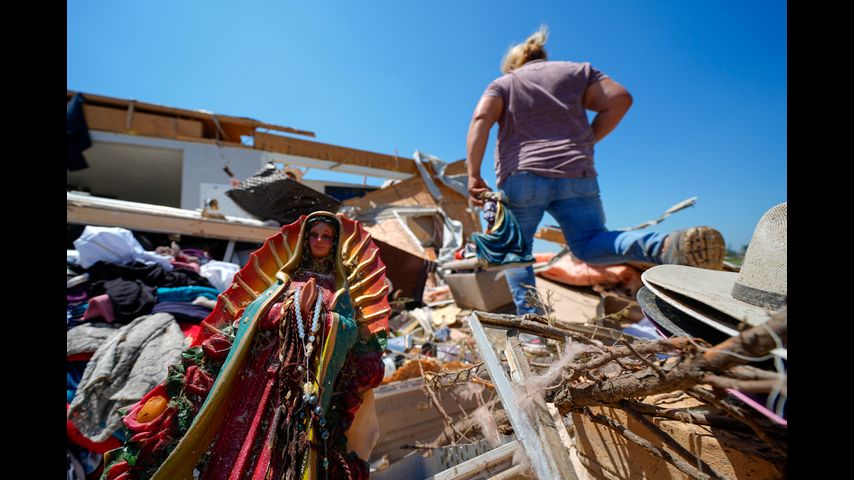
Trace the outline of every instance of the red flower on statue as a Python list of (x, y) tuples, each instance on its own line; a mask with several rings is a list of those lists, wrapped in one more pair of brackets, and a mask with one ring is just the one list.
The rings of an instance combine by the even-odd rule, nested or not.
[(366, 390), (377, 387), (381, 383), (384, 376), (385, 368), (382, 358), (382, 352), (373, 352), (354, 359), (357, 365), (354, 371), (357, 372), (355, 386), (357, 391), (361, 393)]
[(142, 452), (148, 453), (159, 450), (167, 444), (174, 426), (176, 413), (175, 408), (167, 406), (168, 399), (164, 385), (160, 385), (133, 406), (123, 418), (123, 422), (132, 435), (128, 441), (140, 444)]
[(218, 332), (203, 342), (202, 345), (203, 350), (207, 357), (213, 360), (219, 360), (225, 358), (230, 350), (231, 344), (230, 340), (224, 335)]
[(126, 460), (122, 460), (113, 464), (112, 464), (106, 472), (104, 478), (107, 480), (126, 480), (130, 478), (130, 465)]
[(186, 371), (184, 388), (187, 393), (202, 396), (206, 396), (213, 385), (214, 379), (206, 372), (195, 365), (191, 365)]

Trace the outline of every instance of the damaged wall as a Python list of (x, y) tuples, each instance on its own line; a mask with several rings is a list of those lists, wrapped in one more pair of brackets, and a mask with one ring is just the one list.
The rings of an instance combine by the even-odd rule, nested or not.
[[(420, 177), (414, 177), (374, 192), (357, 199), (346, 200), (343, 205), (356, 207), (358, 214), (366, 213), (376, 208), (384, 205), (399, 206), (418, 206), (423, 207), (436, 206), (437, 202), (432, 197)], [(473, 213), (467, 212), (467, 199), (442, 183), (437, 181), (436, 184), (443, 196), (443, 202), (439, 205), (451, 219), (462, 221), (465, 235), (467, 239), (472, 233), (481, 231), (480, 222)]]
[(229, 176), (222, 170), (227, 164), (237, 178), (242, 180), (250, 177), (266, 164), (263, 152), (246, 149), (227, 147), (218, 147), (212, 144), (187, 143), (184, 149), (183, 171), (181, 189), (181, 208), (191, 210), (203, 207), (204, 198), (217, 198), (220, 211), (228, 215), (254, 218), (235, 204), (224, 192), (230, 189)]

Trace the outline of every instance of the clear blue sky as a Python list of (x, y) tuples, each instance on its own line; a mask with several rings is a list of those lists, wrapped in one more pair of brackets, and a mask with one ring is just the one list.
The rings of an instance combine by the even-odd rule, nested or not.
[[(499, 64), (504, 51), (546, 23), (552, 32), (546, 47), (552, 60), (588, 61), (630, 90), (635, 103), (617, 129), (596, 147), (596, 162), (609, 229), (628, 227), (656, 217), (676, 202), (698, 195), (697, 205), (650, 229), (660, 231), (705, 224), (721, 229), (729, 245), (737, 249), (749, 242), (755, 224), (766, 209), (787, 199), (787, 4), (782, 1), (541, 1), (527, 4), (493, 1), (325, 1), (148, 1), (140, 2), (76, 1), (67, 3), (67, 89), (244, 117), (317, 132), (317, 141), (409, 157), (417, 149), (451, 162), (464, 158), (466, 134), (472, 111), (487, 84), (500, 75)], [(496, 125), (484, 161), (483, 177), (494, 187), (492, 160)], [(555, 250), (539, 240), (534, 250)], [(548, 215), (543, 224), (555, 223)]]

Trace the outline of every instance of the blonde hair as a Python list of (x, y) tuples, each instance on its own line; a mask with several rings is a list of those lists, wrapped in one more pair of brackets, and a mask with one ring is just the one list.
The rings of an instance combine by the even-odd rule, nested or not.
[(512, 46), (510, 48), (504, 56), (501, 63), (501, 72), (505, 74), (515, 69), (520, 67), (529, 61), (541, 59), (546, 60), (547, 56), (544, 46), (548, 38), (548, 29), (546, 25), (541, 25), (537, 31), (527, 38), (525, 42)]

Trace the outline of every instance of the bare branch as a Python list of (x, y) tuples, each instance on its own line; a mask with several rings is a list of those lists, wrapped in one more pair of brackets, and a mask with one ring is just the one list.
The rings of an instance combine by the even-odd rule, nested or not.
[(775, 441), (771, 439), (758, 423), (739, 409), (717, 398), (712, 394), (701, 388), (695, 387), (685, 392), (699, 399), (713, 404), (749, 426), (757, 436), (767, 443), (774, 450), (785, 458), (787, 454), (786, 450)]
[[(717, 388), (723, 389), (730, 388), (734, 388), (747, 393), (768, 393), (780, 385), (780, 379), (745, 380), (733, 379), (717, 375), (709, 374), (704, 376), (703, 383), (707, 383)], [(785, 379), (783, 379), (784, 390), (786, 382)]]
[(483, 324), (503, 328), (514, 328), (524, 332), (531, 333), (556, 340), (563, 341), (570, 335), (574, 340), (589, 344), (595, 344), (592, 340), (613, 344), (626, 337), (632, 342), (635, 337), (628, 337), (620, 331), (603, 327), (593, 327), (585, 325), (556, 322), (554, 326), (549, 326), (547, 318), (537, 315), (529, 314), (519, 317), (512, 315), (498, 314), (479, 312), (478, 317)]
[[(753, 327), (699, 355), (695, 346), (691, 345), (692, 339), (678, 337), (656, 342), (642, 342), (635, 348), (641, 353), (647, 353), (646, 348), (654, 350), (654, 345), (666, 342), (684, 347), (684, 354), (661, 375), (661, 371), (649, 368), (639, 372), (625, 373), (597, 384), (574, 385), (567, 381), (554, 396), (554, 402), (563, 415), (574, 406), (593, 405), (613, 405), (626, 398), (640, 397), (677, 390), (687, 390), (694, 386), (706, 383), (707, 377), (712, 376), (709, 381), (734, 386), (731, 380), (721, 380), (727, 368), (746, 362), (751, 358), (768, 354), (777, 344), (769, 329), (782, 339), (786, 336), (786, 320), (785, 311), (772, 319), (773, 325)], [(575, 373), (569, 379), (577, 377), (588, 368), (606, 363), (611, 359), (621, 356), (617, 348), (583, 365), (571, 365), (567, 368)], [(767, 384), (747, 383), (742, 385), (754, 388), (765, 388)]]
[(643, 362), (651, 368), (658, 374), (660, 378), (665, 378), (665, 372), (657, 365), (642, 355), (629, 343), (624, 341), (624, 345), (635, 355)]
[[(453, 431), (461, 438), (463, 438), (470, 442), (472, 441), (462, 433), (456, 429), (455, 424), (451, 417), (448, 414), (437, 397), (434, 391), (426, 381), (423, 384), (424, 389), (429, 395), (434, 406), (443, 417), (446, 427), (450, 426)], [(423, 368), (420, 363), (418, 364), (423, 378), (424, 373)]]
[(739, 334), (728, 339), (705, 352), (703, 356), (710, 369), (719, 371), (733, 365), (744, 363), (745, 359), (738, 357), (760, 357), (766, 355), (772, 350), (777, 347), (776, 340), (769, 330), (782, 340), (784, 347), (787, 341), (787, 308), (785, 307), (777, 313), (765, 324), (754, 327), (744, 331)]
[(742, 380), (752, 380), (771, 379), (779, 381), (781, 377), (779, 373), (761, 369), (748, 365), (741, 365), (739, 366), (734, 366), (728, 370), (728, 374), (730, 377)]
[[(450, 426), (446, 426), (438, 437), (432, 442), (428, 444), (416, 444), (417, 446), (401, 448), (408, 448), (431, 449), (441, 447), (453, 442), (456, 437), (454, 432), (479, 433), (481, 428), (477, 420), (471, 416), (460, 420)], [(498, 425), (509, 424), (506, 413), (503, 409), (492, 413)], [(487, 408), (492, 408), (500, 401), (497, 396), (486, 403)]]
[[(632, 407), (636, 410), (645, 415), (675, 420), (694, 424), (747, 433), (753, 433), (752, 429), (743, 422), (728, 416), (714, 415), (707, 413), (703, 413), (694, 408), (663, 408), (639, 402), (632, 402)], [(781, 428), (769, 422), (763, 422), (760, 426), (769, 433), (778, 433), (774, 430)]]

